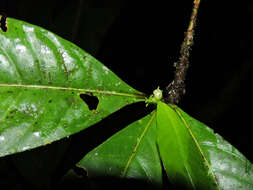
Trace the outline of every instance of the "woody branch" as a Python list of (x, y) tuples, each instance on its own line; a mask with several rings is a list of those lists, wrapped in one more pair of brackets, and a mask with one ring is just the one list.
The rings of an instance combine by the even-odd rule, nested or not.
[(185, 79), (188, 67), (189, 67), (189, 60), (191, 48), (193, 44), (194, 30), (196, 24), (196, 20), (199, 7), (200, 3), (200, 0), (194, 0), (192, 13), (191, 16), (189, 25), (187, 30), (185, 33), (185, 37), (181, 47), (179, 60), (175, 63), (174, 62), (174, 66), (176, 69), (174, 75), (174, 80), (166, 87), (166, 91), (167, 93), (165, 97), (165, 102), (170, 103), (174, 104), (178, 103), (181, 98), (185, 93), (186, 92), (185, 87)]

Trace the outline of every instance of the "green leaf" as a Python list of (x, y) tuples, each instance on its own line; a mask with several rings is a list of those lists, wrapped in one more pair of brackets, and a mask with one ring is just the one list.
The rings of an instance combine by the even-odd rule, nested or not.
[(111, 71), (94, 58), (73, 44), (44, 29), (15, 19), (7, 18), (7, 32), (0, 31), (0, 156), (16, 153), (47, 144), (80, 131), (96, 123), (110, 114), (128, 104), (140, 101), (144, 101), (144, 95), (130, 87), (120, 79)]
[(154, 185), (161, 185), (162, 181), (162, 172), (159, 155), (156, 144), (156, 113), (155, 111), (150, 114), (139, 120), (131, 124), (119, 132), (114, 135), (102, 144), (93, 150), (84, 157), (77, 165), (86, 169), (89, 177), (107, 176), (127, 178), (138, 179), (146, 181)]
[(240, 152), (227, 142), (220, 136), (216, 134), (208, 127), (188, 115), (174, 105), (167, 105), (159, 101), (157, 111), (158, 144), (160, 153), (168, 178), (173, 182), (184, 186), (190, 189), (208, 189), (237, 190), (244, 190), (253, 189), (253, 166)]

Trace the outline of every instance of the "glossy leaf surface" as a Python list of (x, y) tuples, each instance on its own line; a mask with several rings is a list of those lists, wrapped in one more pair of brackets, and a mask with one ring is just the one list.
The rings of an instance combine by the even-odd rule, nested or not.
[(131, 103), (144, 100), (144, 95), (129, 86), (121, 80), (111, 71), (94, 58), (75, 45), (42, 28), (20, 21), (11, 18), (7, 18), (7, 32), (0, 30), (0, 156), (11, 154), (47, 144), (82, 130), (92, 125), (124, 106)]
[(156, 112), (152, 112), (152, 113), (141, 119), (131, 124), (119, 132), (114, 135), (102, 144), (86, 155), (77, 165), (86, 169), (89, 177), (108, 176), (125, 178), (140, 179), (156, 185), (161, 185), (162, 181), (162, 172), (160, 160), (156, 144)]
[(169, 106), (159, 101), (157, 111), (158, 144), (161, 156), (167, 175), (172, 182), (183, 185), (190, 189), (211, 189), (234, 190), (248, 190), (253, 189), (253, 166), (240, 152), (227, 142), (220, 136), (216, 134), (207, 126), (191, 117), (175, 106), (171, 105)]

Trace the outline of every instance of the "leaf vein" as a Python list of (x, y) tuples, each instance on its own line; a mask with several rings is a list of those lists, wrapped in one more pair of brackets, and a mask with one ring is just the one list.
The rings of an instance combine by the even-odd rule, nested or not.
[(95, 93), (107, 95), (124, 96), (137, 98), (141, 99), (145, 99), (146, 96), (145, 95), (140, 93), (141, 94), (133, 94), (121, 92), (111, 91), (98, 90), (90, 89), (85, 89), (69, 87), (65, 87), (51, 86), (35, 85), (31, 85), (15, 84), (0, 84), (0, 87), (8, 87), (25, 88), (44, 89), (59, 90), (76, 91), (82, 93)]
[(206, 158), (204, 153), (201, 147), (200, 146), (200, 145), (192, 132), (189, 125), (186, 121), (182, 115), (176, 108), (177, 107), (172, 106), (172, 107), (179, 116), (182, 121), (185, 125), (196, 146), (200, 152), (201, 155), (203, 160), (204, 160), (205, 164), (203, 164), (207, 167), (208, 171), (210, 171), (212, 177), (215, 183), (217, 188), (220, 189), (220, 186), (219, 186), (214, 173), (210, 165), (210, 164)]
[(201, 143), (202, 146), (204, 146), (216, 148), (219, 150), (224, 152), (225, 153), (229, 154), (237, 158), (241, 161), (244, 162), (244, 161), (241, 157), (234, 153), (230, 151), (228, 151), (224, 149), (217, 147), (218, 146), (213, 144), (211, 145), (212, 144)]
[[(6, 48), (1, 48), (3, 53), (4, 53), (5, 57), (7, 58), (8, 62), (12, 64), (16, 72), (15, 72), (17, 75), (20, 83), (22, 80), (22, 76), (16, 64), (14, 63), (16, 62), (13, 62), (12, 58), (9, 56), (5, 49)], [(2, 43), (1, 44), (0, 48), (1, 47), (4, 47)], [(1, 39), (0, 41), (1, 42)]]
[(19, 92), (14, 101), (13, 101), (11, 105), (9, 105), (8, 110), (7, 108), (3, 117), (0, 121), (0, 123), (3, 123), (4, 122), (6, 118), (8, 113), (9, 113), (11, 109), (11, 107), (12, 109), (15, 104), (19, 99), (22, 94), (22, 92)]
[(139, 138), (137, 138), (137, 142), (129, 158), (123, 171), (121, 175), (121, 177), (125, 177), (125, 176), (134, 157), (142, 141), (142, 140), (148, 129), (151, 125), (152, 122), (155, 117), (155, 112), (154, 112), (146, 126), (141, 134)]

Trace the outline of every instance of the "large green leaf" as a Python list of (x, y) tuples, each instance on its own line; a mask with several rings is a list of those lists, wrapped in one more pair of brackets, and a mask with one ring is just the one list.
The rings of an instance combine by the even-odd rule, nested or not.
[(158, 144), (161, 157), (167, 174), (170, 180), (176, 184), (180, 184), (190, 189), (201, 189), (243, 190), (248, 190), (253, 189), (253, 166), (242, 154), (220, 136), (216, 134), (209, 128), (202, 123), (189, 116), (176, 106), (172, 105), (167, 105), (159, 101), (157, 111)]
[(141, 101), (145, 98), (143, 94), (135, 90), (122, 81), (111, 71), (94, 58), (73, 44), (59, 37), (44, 29), (15, 19), (7, 18), (7, 32), (0, 31), (0, 156), (11, 154), (47, 144), (82, 130), (94, 124), (110, 114), (128, 104), (135, 102)]
[(156, 185), (162, 185), (162, 172), (160, 160), (156, 144), (156, 113), (155, 111), (150, 114), (139, 120), (131, 124), (119, 132), (114, 135), (102, 144), (86, 155), (77, 165), (86, 169), (89, 177), (107, 176), (137, 179), (143, 180), (151, 184)]

